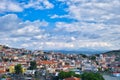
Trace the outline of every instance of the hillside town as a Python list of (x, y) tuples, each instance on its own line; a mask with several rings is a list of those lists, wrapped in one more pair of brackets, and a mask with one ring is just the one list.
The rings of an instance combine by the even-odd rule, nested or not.
[[(16, 78), (13, 74), (15, 73), (15, 67), (17, 64), (21, 64), (22, 66), (23, 74), (21, 78), (21, 79), (18, 78), (18, 80), (52, 80), (54, 79), (52, 78), (58, 76), (59, 72), (62, 71), (73, 71), (77, 74), (81, 74), (84, 72), (91, 72), (89, 71), (96, 72), (101, 72), (101, 73), (105, 72), (109, 72), (111, 75), (116, 76), (120, 76), (120, 62), (119, 60), (120, 56), (118, 55), (109, 55), (109, 56), (106, 54), (99, 54), (87, 56), (83, 54), (62, 54), (64, 53), (50, 51), (46, 52), (41, 50), (37, 50), (33, 51), (22, 48), (23, 49), (11, 48), (6, 46), (0, 45), (0, 77), (2, 78), (3, 75), (7, 75), (9, 79), (5, 79), (8, 80), (16, 80)], [(32, 70), (29, 70), (30, 65), (31, 61), (35, 61), (36, 63), (36, 69)], [(33, 76), (34, 75), (36, 74), (37, 72), (37, 76)], [(76, 80), (78, 79), (73, 79)], [(32, 76), (30, 76), (31, 74)], [(67, 80), (66, 78), (65, 80)]]

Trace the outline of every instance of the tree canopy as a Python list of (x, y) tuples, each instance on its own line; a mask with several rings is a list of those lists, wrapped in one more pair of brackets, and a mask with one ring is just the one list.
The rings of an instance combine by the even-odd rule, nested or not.
[(90, 72), (86, 72), (81, 75), (82, 80), (104, 80), (103, 76), (101, 74), (97, 73)]
[(96, 60), (96, 56), (91, 56), (90, 59), (92, 60)]
[(23, 69), (21, 64), (17, 64), (15, 67), (15, 73), (18, 74), (22, 74), (23, 72), (23, 70), (21, 69)]
[(72, 77), (76, 77), (80, 78), (80, 75), (79, 74), (75, 74), (75, 72), (71, 71), (67, 72), (61, 71), (58, 76), (59, 76), (59, 80), (60, 79), (68, 78), (74, 76)]
[(37, 67), (36, 61), (32, 61), (31, 60), (29, 69), (32, 70), (36, 69)]

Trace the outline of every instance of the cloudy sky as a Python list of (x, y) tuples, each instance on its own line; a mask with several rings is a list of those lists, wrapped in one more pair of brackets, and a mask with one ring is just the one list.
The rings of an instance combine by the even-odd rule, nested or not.
[(7, 45), (11, 47), (24, 48), (31, 49), (52, 50), (75, 50), (88, 49), (101, 50), (105, 50), (120, 49), (120, 0), (0, 0), (0, 44), (1, 44)]

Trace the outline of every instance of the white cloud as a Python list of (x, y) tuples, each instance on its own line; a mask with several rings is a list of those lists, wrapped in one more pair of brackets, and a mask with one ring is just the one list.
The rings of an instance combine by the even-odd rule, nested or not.
[[(22, 47), (32, 49), (53, 49), (57, 49), (57, 50), (61, 49), (65, 49), (78, 50), (81, 48), (100, 49), (118, 49), (120, 45), (119, 44), (119, 37), (117, 36), (120, 36), (119, 25), (111, 25), (100, 23), (99, 24), (83, 22), (74, 22), (70, 23), (64, 22), (57, 22), (55, 26), (57, 26), (52, 30), (51, 28), (51, 32), (48, 32), (48, 27), (47, 26), (49, 26), (48, 22), (44, 21), (41, 21), (37, 20), (32, 22), (30, 21), (23, 21), (18, 18), (17, 15), (13, 14), (10, 14), (0, 17), (1, 29), (0, 34), (1, 36), (0, 43), (10, 45), (14, 47)], [(8, 24), (9, 22), (9, 26), (5, 26)], [(46, 26), (46, 27), (42, 27), (42, 26)], [(4, 21), (6, 22), (3, 22)]]
[(31, 25), (27, 26), (24, 26), (26, 27), (19, 29), (15, 32), (17, 32), (17, 34), (24, 35), (32, 33), (32, 34), (35, 33), (39, 33), (40, 31), (40, 29), (38, 27)]
[(44, 33), (44, 29), (41, 29), (41, 27), (48, 26), (48, 22), (44, 21), (41, 21), (37, 20), (32, 22), (30, 21), (23, 21), (18, 18), (16, 14), (10, 14), (0, 17), (0, 24), (1, 22), (0, 30), (1, 40), (0, 38), (0, 43), (10, 45), (14, 45), (13, 47), (17, 46), (17, 47), (21, 44), (25, 44), (27, 42), (32, 42), (32, 38), (35, 38), (40, 40), (40, 35), (44, 37), (47, 37), (47, 35), (48, 34)]
[(13, 30), (19, 28), (18, 24), (20, 23), (18, 22), (21, 22), (19, 18), (18, 19), (17, 15), (13, 14), (7, 14), (9, 15), (1, 16), (0, 19), (0, 25), (1, 23), (0, 27), (0, 31), (3, 31), (4, 32)]
[(109, 0), (89, 0), (91, 1), (87, 0), (68, 0), (70, 1), (62, 0), (58, 0), (65, 3), (67, 3), (65, 4), (69, 7), (65, 10), (68, 12), (69, 12), (69, 18), (72, 18), (76, 20), (83, 21), (88, 21), (103, 22), (110, 22), (105, 20), (120, 21), (120, 18), (116, 17), (112, 17), (112, 15), (117, 16), (119, 16), (120, 14), (119, 7), (120, 9), (120, 1), (118, 0), (111, 0), (113, 1)]
[(51, 18), (58, 18), (59, 16), (55, 14), (56, 15), (51, 16)]
[(19, 12), (23, 11), (23, 9), (20, 5), (19, 3), (9, 0), (1, 0), (0, 3), (0, 12)]
[(50, 0), (28, 0), (28, 2), (26, 1), (20, 2), (16, 0), (1, 0), (0, 3), (0, 13), (9, 12), (21, 12), (25, 9), (30, 8), (39, 9), (37, 10), (50, 9), (54, 7), (54, 5), (53, 4), (48, 1)]
[[(97, 48), (96, 49), (99, 47), (102, 47), (100, 48), (104, 47), (103, 49), (107, 48), (105, 47), (112, 49), (116, 49), (114, 48), (119, 49), (114, 45), (120, 46), (119, 44), (119, 40), (120, 38), (117, 36), (120, 36), (120, 32), (119, 29), (120, 29), (119, 25), (114, 25), (116, 24), (111, 25), (100, 23), (96, 23), (80, 22), (75, 22), (69, 23), (61, 22), (57, 22), (56, 25), (55, 31), (60, 32), (65, 34), (62, 35), (66, 34), (70, 36), (69, 37), (67, 36), (65, 40), (69, 39), (67, 40), (70, 40), (67, 42), (75, 42), (74, 44), (78, 43), (76, 44), (81, 43), (78, 45), (82, 45), (80, 46), (76, 45), (74, 46), (81, 47)], [(80, 42), (78, 41), (81, 40)], [(87, 42), (85, 41), (88, 40)], [(70, 37), (72, 38), (69, 38)]]
[(41, 9), (49, 9), (54, 7), (54, 5), (47, 0), (32, 0), (23, 6), (26, 8), (30, 8)]
[[(83, 40), (77, 41), (77, 39), (74, 43), (74, 41), (72, 42), (68, 42), (60, 41), (62, 42), (58, 41), (47, 41), (40, 42), (38, 41), (29, 43), (31, 42), (28, 42), (27, 44), (27, 42), (23, 44), (21, 44), (22, 47), (31, 48), (31, 47), (35, 49), (48, 50), (59, 50), (63, 49), (66, 50), (64, 49), (71, 50), (78, 50), (82, 48), (93, 49), (97, 50), (98, 49), (105, 49), (103, 50), (108, 49), (115, 49), (111, 47), (113, 46), (113, 45), (109, 43), (105, 42), (101, 42), (89, 41), (81, 41)], [(37, 47), (32, 47), (35, 46)]]
[(63, 22), (58, 22), (57, 21), (55, 30), (57, 31), (61, 30), (69, 32), (73, 32), (77, 31), (82, 32), (84, 31), (89, 32), (87, 31), (91, 32), (95, 32), (93, 31), (104, 29), (104, 27), (105, 25), (101, 23), (99, 24), (92, 23), (78, 22), (67, 23)]
[(71, 37), (71, 40), (74, 41), (77, 39), (75, 37)]
[[(58, 0), (63, 2), (62, 6), (63, 5), (68, 5), (65, 9), (68, 14), (62, 15), (53, 14), (47, 15), (51, 18), (66, 18), (70, 19), (70, 22), (64, 21), (53, 23), (49, 23), (44, 20), (42, 21), (38, 20), (30, 21), (24, 21), (19, 18), (16, 14), (7, 14), (3, 16), (0, 17), (0, 33), (1, 37), (0, 42), (1, 43), (14, 46), (15, 47), (17, 46), (26, 48), (37, 49), (69, 49), (78, 50), (81, 48), (100, 49), (119, 49), (120, 45), (120, 41), (119, 43), (120, 37), (120, 23), (119, 6), (120, 8), (119, 0), (112, 0), (114, 1), (106, 0), (67, 0), (69, 1), (63, 0)], [(54, 5), (48, 0), (31, 0), (25, 3), (25, 2), (18, 3), (17, 1), (15, 2), (11, 0), (7, 1), (8, 0), (2, 0), (0, 7), (0, 12), (18, 12), (28, 8), (32, 8), (41, 10), (42, 9), (50, 9), (54, 7)], [(5, 6), (8, 2), (12, 4), (10, 6), (9, 8)], [(71, 21), (71, 19), (73, 20), (75, 21)]]
[(28, 48), (29, 46), (30, 45), (23, 43), (25, 44), (21, 44), (21, 47)]
[(49, 17), (53, 19), (56, 18), (66, 18), (70, 16), (68, 15), (59, 15), (55, 14)]

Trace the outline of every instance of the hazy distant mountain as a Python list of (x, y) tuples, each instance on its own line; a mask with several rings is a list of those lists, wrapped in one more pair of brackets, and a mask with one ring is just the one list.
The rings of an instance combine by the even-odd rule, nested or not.
[[(101, 53), (109, 55), (115, 55), (113, 54), (118, 55), (120, 56), (120, 50), (114, 50), (110, 51), (104, 50), (97, 50), (85, 48), (82, 48), (78, 50), (51, 50), (52, 51), (65, 54), (100, 54)], [(11, 47), (4, 45), (0, 45), (0, 51), (2, 48), (6, 49), (10, 49)], [(13, 48), (11, 49), (16, 49), (17, 50), (19, 48)], [(49, 50), (44, 50), (48, 52), (49, 51), (51, 51)]]
[(58, 52), (66, 54), (97, 54), (102, 53), (107, 51), (101, 51), (97, 50), (99, 51), (95, 50), (78, 50), (80, 51), (76, 50), (54, 50), (54, 52)]

